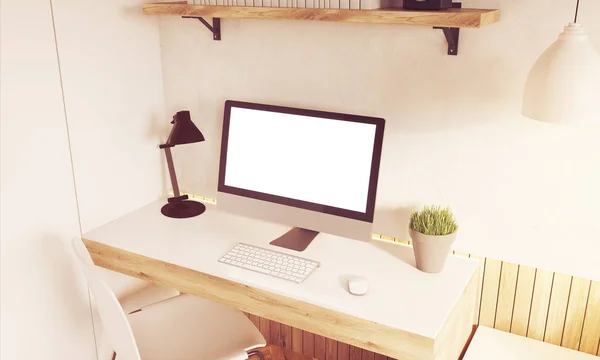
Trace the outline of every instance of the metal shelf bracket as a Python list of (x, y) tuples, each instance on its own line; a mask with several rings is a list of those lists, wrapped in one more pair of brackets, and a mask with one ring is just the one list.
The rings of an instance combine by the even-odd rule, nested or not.
[(220, 18), (213, 18), (212, 21), (212, 26), (202, 17), (188, 16), (184, 16), (181, 18), (189, 18), (198, 19), (213, 35), (213, 40), (218, 41), (222, 40), (221, 39), (221, 25)]
[[(434, 29), (441, 29), (443, 32), (447, 41), (448, 47), (447, 55), (458, 55), (458, 49), (460, 29), (459, 28), (443, 27), (434, 27)], [(453, 8), (461, 8), (463, 3), (456, 2), (451, 4)]]

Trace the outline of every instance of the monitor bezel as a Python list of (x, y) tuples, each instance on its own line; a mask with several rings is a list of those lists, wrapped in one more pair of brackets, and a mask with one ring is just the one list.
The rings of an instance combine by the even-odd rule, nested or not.
[[(380, 118), (322, 111), (254, 103), (231, 100), (227, 100), (225, 103), (222, 132), (218, 185), (218, 191), (226, 193), (298, 208), (372, 223), (374, 216), (377, 187), (382, 149), (385, 120)], [(371, 124), (376, 126), (367, 200), (366, 211), (362, 212), (300, 200), (241, 188), (225, 185), (225, 178), (229, 132), (231, 107), (305, 116), (367, 124)]]

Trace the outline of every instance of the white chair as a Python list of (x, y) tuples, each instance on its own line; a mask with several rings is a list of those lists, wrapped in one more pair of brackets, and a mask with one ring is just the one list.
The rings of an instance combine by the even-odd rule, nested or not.
[(263, 359), (262, 354), (254, 349), (265, 346), (265, 339), (248, 318), (241, 312), (211, 301), (188, 295), (181, 295), (143, 308), (139, 311), (127, 315), (111, 290), (95, 273), (95, 267), (87, 250), (81, 239), (75, 238), (72, 242), (78, 263), (86, 277), (97, 306), (99, 315), (107, 337), (116, 354), (116, 360), (244, 360), (253, 355)]

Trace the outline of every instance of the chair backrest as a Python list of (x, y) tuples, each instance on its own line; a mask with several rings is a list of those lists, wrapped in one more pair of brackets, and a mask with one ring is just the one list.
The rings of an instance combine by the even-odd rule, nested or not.
[(141, 360), (134, 336), (125, 313), (114, 293), (99, 277), (92, 259), (84, 244), (80, 238), (73, 238), (72, 243), (73, 247), (78, 263), (88, 282), (89, 287), (93, 295), (103, 328), (110, 343), (117, 355), (117, 360)]

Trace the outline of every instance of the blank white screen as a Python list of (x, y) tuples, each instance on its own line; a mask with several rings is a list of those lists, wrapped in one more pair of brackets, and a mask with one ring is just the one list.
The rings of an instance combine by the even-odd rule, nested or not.
[(375, 135), (376, 125), (241, 108), (231, 107), (225, 176), (224, 184), (230, 186), (365, 213), (366, 209)]

